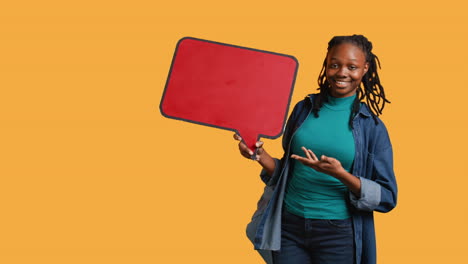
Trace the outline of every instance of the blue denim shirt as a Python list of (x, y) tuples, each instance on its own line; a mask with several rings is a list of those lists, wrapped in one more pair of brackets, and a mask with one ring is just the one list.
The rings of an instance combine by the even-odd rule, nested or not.
[[(388, 212), (396, 206), (397, 198), (397, 186), (393, 169), (393, 156), (391, 144), (386, 127), (379, 118), (373, 118), (366, 104), (362, 103), (359, 111), (353, 120), (353, 134), (356, 148), (355, 158), (352, 170), (352, 174), (358, 177), (361, 182), (361, 192), (359, 198), (349, 191), (349, 198), (353, 222), (356, 253), (356, 264), (376, 264), (376, 244), (373, 215), (373, 211)], [(284, 195), (293, 162), (290, 157), (290, 145), (292, 137), (296, 131), (311, 112), (314, 94), (307, 97), (296, 105), (287, 123), (283, 137), (283, 147), (285, 154), (281, 160), (275, 159), (276, 165), (275, 170), (270, 177), (263, 169), (260, 175), (262, 180), (266, 183), (265, 191), (258, 204), (258, 208), (247, 228), (247, 235), (253, 242), (255, 247), (267, 263), (271, 263), (271, 251), (279, 250), (281, 243), (281, 217)]]

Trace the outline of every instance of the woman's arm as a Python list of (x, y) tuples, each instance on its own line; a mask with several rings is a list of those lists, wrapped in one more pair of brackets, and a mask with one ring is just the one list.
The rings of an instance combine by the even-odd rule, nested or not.
[(318, 159), (314, 153), (310, 149), (302, 148), (306, 155), (306, 157), (302, 157), (294, 154), (290, 157), (299, 161), (305, 165), (310, 167), (317, 171), (327, 174), (334, 177), (342, 182), (356, 197), (360, 197), (361, 189), (361, 182), (359, 178), (353, 175), (347, 171), (343, 168), (341, 163), (337, 159), (323, 155)]
[(382, 125), (375, 135), (376, 143), (378, 147), (372, 154), (372, 165), (369, 171), (364, 171), (365, 175), (353, 175), (343, 169), (340, 162), (336, 159), (324, 156), (319, 160), (311, 150), (303, 149), (307, 157), (301, 157), (297, 155), (292, 155), (291, 157), (316, 170), (330, 175), (338, 179), (349, 188), (351, 204), (359, 210), (370, 211), (389, 212), (396, 206), (398, 189), (393, 168), (393, 155), (392, 146), (386, 128)]
[[(361, 191), (361, 179), (353, 175), (347, 171), (343, 169), (341, 172), (334, 176), (336, 178), (341, 181), (344, 185), (348, 187), (348, 188), (356, 197), (360, 197)], [(331, 159), (331, 158), (326, 157), (326, 158)]]

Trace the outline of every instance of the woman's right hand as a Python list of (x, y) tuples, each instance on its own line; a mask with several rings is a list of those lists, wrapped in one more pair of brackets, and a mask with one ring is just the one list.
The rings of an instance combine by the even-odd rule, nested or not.
[[(238, 134), (234, 134), (234, 139), (240, 141), (238, 145), (240, 153), (240, 154), (246, 158), (251, 159), (254, 154), (254, 152), (248, 148), (242, 140), (242, 139)], [(257, 148), (255, 158), (254, 160), (259, 161), (260, 159), (260, 155), (263, 154), (264, 150), (262, 146), (263, 146), (263, 142), (261, 141), (257, 141), (255, 145), (256, 145)]]
[[(265, 169), (267, 173), (271, 176), (275, 170), (276, 164), (273, 158), (264, 150), (262, 141), (257, 141), (256, 144), (255, 144), (257, 148), (255, 158), (254, 160), (258, 161), (261, 166)], [(234, 139), (240, 141), (238, 145), (240, 153), (240, 154), (246, 158), (251, 159), (252, 155), (254, 155), (253, 151), (248, 148), (242, 140), (242, 139), (239, 135), (235, 134), (234, 135)]]

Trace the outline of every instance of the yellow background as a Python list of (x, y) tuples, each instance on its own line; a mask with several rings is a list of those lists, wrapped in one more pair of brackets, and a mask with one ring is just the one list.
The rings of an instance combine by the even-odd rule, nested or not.
[[(0, 263), (262, 263), (245, 236), (244, 229), (255, 207), (262, 188), (257, 165), (239, 155), (231, 132), (164, 118), (158, 109), (176, 43), (182, 37), (189, 36), (293, 55), (300, 63), (292, 104), (314, 91), (328, 40), (335, 35), (362, 33), (371, 40), (382, 63), (381, 78), (391, 104), (387, 106), (382, 117), (389, 129), (395, 152), (395, 168), (399, 185), (399, 206), (389, 214), (376, 214), (379, 263), (468, 263), (467, 162), (467, 63), (468, 31), (467, 6), (461, 1), (316, 1), (163, 1), (45, 1), (2, 1), (0, 12)], [(266, 147), (275, 157), (282, 154), (278, 140), (265, 140)]]

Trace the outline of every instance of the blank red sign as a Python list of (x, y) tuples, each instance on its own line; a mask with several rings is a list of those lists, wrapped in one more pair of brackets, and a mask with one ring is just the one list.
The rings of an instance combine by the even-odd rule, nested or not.
[(297, 60), (292, 56), (187, 37), (182, 39), (178, 42), (160, 106), (161, 113), (166, 117), (238, 132), (250, 149), (255, 149), (255, 143), (260, 137), (277, 138), (282, 134), (287, 115), (298, 66)]

